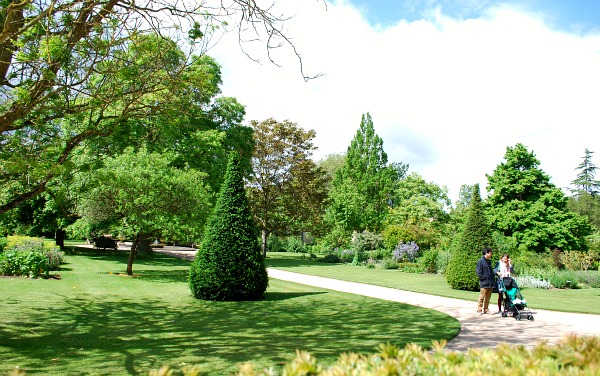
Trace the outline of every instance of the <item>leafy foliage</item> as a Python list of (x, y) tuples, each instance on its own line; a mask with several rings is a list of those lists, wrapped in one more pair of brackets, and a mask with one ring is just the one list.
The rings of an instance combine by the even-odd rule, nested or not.
[(567, 208), (567, 201), (564, 194), (550, 182), (550, 178), (538, 167), (539, 163), (533, 152), (529, 152), (521, 143), (507, 149), (504, 162), (497, 166), (492, 175), (487, 175), (489, 196), (486, 203), (492, 228), (502, 232), (504, 236), (512, 237), (519, 248), (531, 250), (541, 253), (549, 249), (574, 250), (586, 250), (585, 236), (590, 234), (591, 228), (585, 218), (571, 212)]
[(202, 182), (205, 175), (191, 169), (181, 169), (171, 166), (174, 156), (170, 153), (151, 153), (141, 147), (137, 152), (132, 148), (128, 148), (118, 157), (106, 159), (104, 167), (96, 171), (92, 177), (93, 187), (86, 198), (81, 203), (79, 209), (82, 218), (76, 222), (75, 227), (103, 232), (110, 232), (134, 239), (127, 270), (128, 274), (132, 274), (132, 264), (137, 251), (137, 245), (153, 238), (163, 238), (169, 241), (176, 240), (182, 242), (195, 241), (201, 237), (204, 226), (211, 209), (211, 195)]
[(279, 122), (271, 118), (261, 122), (253, 121), (255, 148), (252, 158), (253, 175), (248, 182), (250, 203), (257, 223), (262, 233), (262, 251), (266, 256), (267, 240), (271, 233), (278, 235), (298, 234), (304, 231), (319, 233), (321, 229), (321, 218), (322, 206), (325, 199), (328, 180), (326, 173), (309, 158), (315, 149), (312, 142), (316, 134), (313, 130), (305, 131), (296, 124), (287, 120)]
[(328, 224), (332, 227), (340, 227), (344, 232), (349, 233), (353, 231), (361, 232), (366, 229), (373, 231), (378, 231), (382, 229), (388, 209), (388, 203), (392, 193), (394, 185), (398, 179), (398, 170), (393, 166), (388, 166), (387, 154), (383, 151), (383, 141), (375, 132), (371, 117), (369, 113), (363, 114), (360, 126), (346, 153), (346, 157), (343, 167), (336, 172), (329, 195), (329, 201), (324, 220)]
[[(540, 343), (531, 349), (509, 344), (501, 344), (495, 348), (475, 349), (466, 352), (450, 351), (445, 348), (446, 342), (433, 341), (433, 349), (427, 350), (416, 344), (410, 344), (402, 348), (392, 344), (380, 344), (375, 354), (361, 354), (349, 352), (341, 354), (335, 364), (331, 365), (322, 364), (308, 352), (297, 350), (296, 356), (282, 367), (281, 375), (294, 376), (312, 375), (317, 376), (355, 375), (371, 376), (380, 375), (434, 375), (438, 374), (465, 375), (477, 375), (493, 370), (494, 374), (505, 376), (533, 374), (553, 376), (565, 375), (582, 376), (595, 374), (600, 364), (600, 336), (576, 336), (572, 335), (565, 337), (556, 344)], [(252, 363), (247, 363), (240, 366), (238, 376), (264, 376), (273, 374), (273, 370), (256, 370)], [(184, 371), (184, 376), (195, 376), (197, 371)], [(171, 372), (166, 368), (162, 368), (162, 372)]]
[(451, 258), (446, 269), (446, 279), (450, 286), (455, 289), (477, 291), (479, 288), (479, 280), (475, 272), (477, 260), (481, 257), (481, 252), (484, 247), (491, 247), (493, 242), (491, 229), (486, 216), (479, 190), (479, 184), (473, 185), (473, 193), (468, 210), (466, 223), (460, 237), (459, 243), (456, 248), (452, 250)]
[(44, 275), (48, 275), (49, 271), (59, 270), (64, 258), (64, 252), (62, 252), (55, 246), (45, 243), (43, 239), (21, 236), (8, 236), (4, 252), (0, 252), (0, 274), (4, 275), (27, 276), (32, 278), (36, 278)]
[[(240, 33), (240, 40), (260, 40), (262, 35), (268, 35), (267, 51), (280, 43), (294, 46), (282, 31), (287, 17), (274, 15), (270, 9), (242, 0), (236, 0), (216, 6), (203, 4), (192, 7), (177, 2), (173, 3), (151, 0), (143, 3), (112, 1), (93, 1), (82, 7), (79, 1), (61, 0), (57, 2), (35, 1), (3, 2), (0, 11), (4, 37), (0, 40), (0, 145), (0, 158), (4, 161), (0, 177), (0, 213), (10, 210), (50, 189), (75, 169), (84, 168), (71, 157), (81, 151), (87, 140), (98, 147), (96, 151), (119, 147), (129, 138), (151, 138), (161, 134), (159, 127), (167, 123), (159, 118), (193, 109), (214, 107), (207, 99), (214, 95), (214, 66), (190, 67), (204, 55), (210, 36), (235, 15), (239, 15), (238, 22), (230, 25)], [(201, 76), (206, 77), (195, 87), (189, 85)], [(182, 44), (186, 53), (177, 47)], [(254, 36), (246, 38), (246, 31)]]
[(262, 298), (268, 284), (268, 278), (266, 269), (256, 237), (256, 230), (246, 195), (239, 159), (235, 153), (231, 153), (224, 181), (215, 207), (206, 227), (204, 239), (195, 259), (190, 268), (188, 280), (193, 296), (199, 299), (224, 301), (257, 300)]

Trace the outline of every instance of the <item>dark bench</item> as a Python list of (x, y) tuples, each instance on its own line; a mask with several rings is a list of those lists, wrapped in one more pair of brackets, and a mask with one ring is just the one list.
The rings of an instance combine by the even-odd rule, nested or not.
[(99, 249), (101, 248), (105, 250), (108, 249), (117, 249), (117, 244), (118, 240), (106, 237), (96, 237), (98, 238), (93, 238), (94, 247), (95, 249)]

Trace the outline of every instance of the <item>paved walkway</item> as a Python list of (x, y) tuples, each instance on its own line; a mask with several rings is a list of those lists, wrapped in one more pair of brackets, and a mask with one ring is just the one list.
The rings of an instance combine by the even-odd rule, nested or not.
[[(530, 309), (534, 315), (535, 321), (524, 320), (518, 321), (511, 317), (504, 318), (500, 315), (489, 314), (480, 316), (476, 314), (476, 302), (467, 301), (424, 294), (358, 283), (342, 281), (333, 279), (307, 275), (269, 268), (267, 273), (272, 278), (328, 289), (393, 301), (436, 310), (455, 317), (461, 324), (461, 330), (458, 336), (449, 342), (447, 348), (451, 350), (458, 350), (463, 351), (469, 348), (482, 348), (495, 347), (501, 342), (520, 345), (530, 348), (541, 340), (546, 340), (550, 343), (554, 343), (566, 335), (570, 334), (587, 335), (600, 335), (600, 315), (580, 314)], [(193, 260), (195, 256), (195, 250), (173, 247), (165, 247), (156, 251), (184, 259)], [(497, 296), (495, 293), (492, 298), (493, 303), (490, 308), (498, 307), (495, 303)]]

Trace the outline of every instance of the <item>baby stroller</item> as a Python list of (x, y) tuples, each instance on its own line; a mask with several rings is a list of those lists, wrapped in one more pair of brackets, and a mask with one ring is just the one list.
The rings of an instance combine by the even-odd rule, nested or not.
[(520, 320), (524, 317), (531, 321), (534, 320), (533, 314), (527, 307), (527, 303), (520, 291), (514, 279), (510, 277), (499, 278), (499, 284), (503, 291), (504, 297), (504, 309), (501, 316), (506, 317), (511, 314), (516, 320)]

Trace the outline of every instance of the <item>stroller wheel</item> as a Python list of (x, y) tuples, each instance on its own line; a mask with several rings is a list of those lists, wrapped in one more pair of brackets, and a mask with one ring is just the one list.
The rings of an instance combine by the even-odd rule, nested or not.
[(528, 320), (533, 321), (534, 321), (534, 316), (532, 315), (528, 315), (527, 318)]
[(501, 317), (506, 317), (509, 315), (507, 313), (503, 311), (501, 315), (503, 316)]
[(515, 318), (517, 321), (521, 321), (522, 319), (520, 315), (516, 315)]

